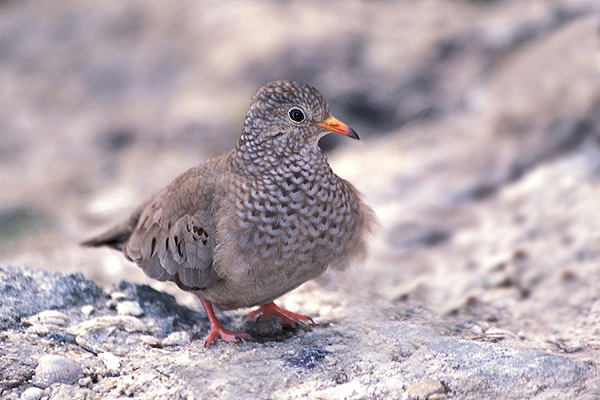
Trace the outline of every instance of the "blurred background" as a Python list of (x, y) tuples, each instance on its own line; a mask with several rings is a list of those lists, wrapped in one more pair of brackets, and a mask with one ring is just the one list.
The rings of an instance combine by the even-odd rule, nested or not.
[[(497, 0), (345, 1), (312, 2), (122, 1), (83, 2), (72, 0), (45, 1), (0, 1), (0, 264), (81, 273), (107, 287), (120, 279), (144, 281), (143, 274), (115, 251), (82, 249), (77, 243), (126, 217), (135, 206), (190, 166), (234, 148), (251, 95), (265, 83), (278, 79), (298, 80), (318, 87), (329, 101), (332, 114), (360, 132), (361, 142), (329, 136), (321, 143), (336, 173), (356, 184), (383, 221), (366, 268), (370, 293), (393, 303), (410, 299), (433, 308), (468, 303), (475, 291), (497, 302), (500, 296), (523, 302), (545, 281), (545, 294), (565, 290), (563, 279), (578, 281), (588, 289), (582, 303), (590, 309), (600, 278), (597, 267), (600, 244), (598, 210), (600, 164), (598, 126), (600, 115), (600, 7), (596, 1)], [(532, 314), (560, 299), (530, 308)]]

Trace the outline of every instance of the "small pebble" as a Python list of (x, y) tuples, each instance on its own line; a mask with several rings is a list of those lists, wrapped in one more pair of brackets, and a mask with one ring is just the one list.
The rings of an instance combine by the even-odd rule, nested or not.
[(30, 324), (35, 325), (47, 325), (64, 326), (68, 323), (69, 319), (64, 313), (54, 310), (46, 310), (39, 313), (24, 319), (24, 321)]
[(31, 387), (23, 392), (20, 397), (21, 400), (39, 400), (42, 396), (44, 392), (42, 389), (35, 387)]
[(94, 354), (98, 354), (104, 351), (104, 347), (103, 343), (99, 340), (93, 335), (80, 335), (76, 336), (75, 341), (80, 347)]
[(134, 301), (125, 301), (118, 303), (116, 307), (118, 315), (128, 315), (138, 317), (143, 315), (144, 311), (138, 303)]
[(428, 397), (427, 400), (444, 400), (448, 398), (446, 394), (440, 393), (435, 393)]
[(41, 337), (49, 335), (52, 330), (49, 326), (45, 325), (41, 325), (35, 324), (27, 328), (27, 332), (33, 334), (35, 334)]
[(516, 335), (506, 330), (501, 329), (497, 328), (491, 328), (487, 330), (486, 329), (485, 334), (486, 338), (494, 340), (501, 340), (509, 336), (512, 337), (516, 337)]
[(82, 315), (83, 314), (87, 317), (89, 317), (95, 310), (94, 306), (90, 305), (86, 305), (81, 308)]
[(405, 394), (405, 398), (410, 399), (428, 399), (435, 395), (444, 395), (445, 389), (443, 385), (439, 382), (435, 381), (423, 381), (412, 384), (408, 387)]
[(471, 328), (471, 331), (478, 337), (482, 337), (484, 334), (483, 328), (481, 326), (477, 325), (473, 325)]
[(189, 333), (184, 331), (177, 331), (179, 332), (174, 332), (169, 335), (161, 342), (165, 346), (169, 346), (186, 345), (190, 343), (191, 337)]
[(111, 294), (111, 299), (117, 301), (122, 301), (127, 299), (127, 297), (125, 293), (121, 292), (115, 292)]
[(81, 387), (90, 387), (92, 384), (93, 383), (91, 378), (89, 377), (85, 377), (78, 380), (78, 385)]
[(130, 316), (101, 316), (83, 322), (69, 329), (71, 333), (78, 335), (89, 334), (93, 332), (98, 332), (107, 329), (111, 329), (111, 328), (124, 330), (128, 332), (144, 332), (148, 331), (148, 327), (144, 322), (137, 318)]
[(162, 346), (162, 342), (157, 338), (153, 336), (147, 335), (141, 335), (140, 338), (141, 342), (152, 347), (160, 347)]
[(108, 370), (118, 370), (120, 366), (120, 362), (118, 357), (111, 353), (105, 352), (103, 353), (98, 354), (98, 357), (103, 363)]
[(35, 376), (33, 380), (34, 385), (41, 388), (45, 388), (55, 383), (60, 383), (71, 384), (76, 382), (83, 377), (83, 373), (82, 369), (78, 364), (67, 358), (56, 355), (44, 355), (38, 361), (38, 365), (35, 372)]
[(138, 376), (137, 383), (138, 385), (142, 386), (157, 379), (157, 376), (154, 374), (147, 373), (149, 374), (142, 374)]
[(110, 299), (112, 300), (107, 300), (105, 304), (105, 307), (112, 310), (116, 309), (116, 307), (118, 303), (117, 301)]

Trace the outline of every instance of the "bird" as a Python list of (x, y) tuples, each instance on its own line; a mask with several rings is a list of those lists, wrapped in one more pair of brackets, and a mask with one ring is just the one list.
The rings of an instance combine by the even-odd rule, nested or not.
[(148, 277), (161, 281), (170, 281), (199, 298), (210, 322), (210, 330), (203, 343), (208, 347), (217, 339), (232, 342), (254, 339), (250, 333), (226, 330), (216, 316), (213, 306), (225, 310), (259, 306), (247, 316), (253, 318), (277, 317), (292, 326), (314, 323), (310, 317), (278, 307), (273, 300), (329, 270), (344, 270), (355, 260), (365, 258), (369, 236), (377, 222), (373, 210), (365, 204), (353, 185), (334, 173), (318, 144), (320, 138), (332, 132), (359, 140), (357, 132), (331, 115), (327, 101), (317, 89), (305, 83), (278, 80), (267, 84), (254, 95), (244, 120), (242, 132), (234, 149), (189, 169), (134, 210), (129, 217), (109, 230), (83, 242), (84, 246), (106, 246), (122, 251), (126, 259), (140, 267)]

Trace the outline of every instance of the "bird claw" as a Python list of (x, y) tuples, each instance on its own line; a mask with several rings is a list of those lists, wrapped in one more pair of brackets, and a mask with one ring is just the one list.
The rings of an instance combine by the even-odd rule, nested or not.
[(207, 300), (200, 297), (200, 300), (204, 308), (210, 323), (210, 330), (204, 341), (204, 347), (210, 346), (216, 338), (220, 338), (225, 341), (230, 342), (238, 342), (241, 340), (250, 340), (254, 338), (248, 333), (231, 331), (224, 329), (215, 314), (211, 303)]
[(248, 333), (231, 331), (221, 328), (223, 327), (216, 327), (211, 329), (209, 333), (206, 337), (204, 341), (204, 347), (208, 347), (213, 343), (216, 338), (220, 338), (227, 342), (239, 342), (242, 340), (250, 340), (254, 338)]
[(244, 318), (247, 319), (253, 319), (255, 318), (260, 319), (271, 316), (279, 318), (290, 325), (295, 328), (299, 322), (308, 325), (314, 324), (314, 321), (308, 316), (290, 311), (277, 306), (273, 301), (269, 303), (261, 306), (257, 309), (248, 313)]

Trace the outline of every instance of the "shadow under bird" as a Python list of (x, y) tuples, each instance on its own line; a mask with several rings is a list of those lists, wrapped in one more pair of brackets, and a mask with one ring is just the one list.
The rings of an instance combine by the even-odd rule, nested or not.
[(223, 310), (257, 306), (248, 316), (258, 318), (275, 316), (294, 326), (299, 322), (312, 323), (309, 317), (277, 307), (273, 300), (323, 273), (328, 268), (343, 270), (355, 258), (365, 257), (366, 237), (375, 222), (373, 211), (362, 202), (356, 188), (334, 173), (318, 146), (319, 138), (330, 132), (336, 132), (358, 140), (358, 135), (353, 129), (331, 116), (327, 102), (317, 89), (305, 84), (280, 80), (267, 84), (253, 96), (237, 146), (232, 151), (204, 162), (188, 170), (133, 211), (130, 217), (106, 232), (83, 242), (87, 246), (107, 246), (123, 251), (126, 258), (142, 268), (149, 277), (162, 281), (172, 281), (183, 290), (192, 292), (199, 297), (210, 321), (210, 331), (204, 340), (207, 347), (217, 338), (233, 342), (243, 339), (253, 339), (249, 333), (225, 330), (214, 313), (213, 304)]

